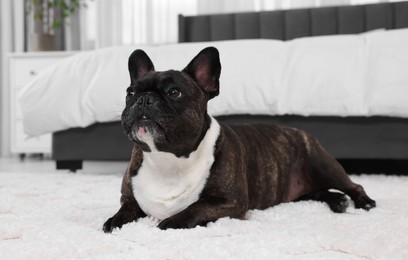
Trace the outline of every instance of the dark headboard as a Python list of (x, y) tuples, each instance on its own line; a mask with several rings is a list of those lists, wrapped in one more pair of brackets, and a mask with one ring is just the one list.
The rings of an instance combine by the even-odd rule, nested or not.
[(179, 42), (215, 41), (219, 40), (248, 39), (256, 38), (288, 40), (300, 37), (309, 36), (340, 34), (354, 34), (380, 28), (390, 29), (403, 28), (408, 27), (408, 2), (385, 3), (365, 5), (330, 7), (284, 10), (256, 12), (209, 15), (189, 16), (179, 16)]

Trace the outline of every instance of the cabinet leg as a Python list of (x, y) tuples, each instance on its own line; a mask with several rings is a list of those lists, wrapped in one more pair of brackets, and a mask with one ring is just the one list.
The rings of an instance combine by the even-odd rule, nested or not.
[(20, 153), (19, 156), (20, 160), (23, 161), (24, 161), (26, 157), (26, 153)]

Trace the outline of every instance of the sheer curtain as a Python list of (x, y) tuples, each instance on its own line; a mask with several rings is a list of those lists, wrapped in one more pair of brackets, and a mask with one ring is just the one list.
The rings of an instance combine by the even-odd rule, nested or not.
[(325, 6), (353, 4), (360, 4), (384, 2), (394, 2), (400, 0), (288, 0), (123, 0), (119, 1), (107, 0), (86, 0), (88, 7), (81, 10), (80, 19), (81, 28), (80, 39), (80, 48), (84, 50), (118, 45), (131, 44), (154, 44), (175, 43), (178, 39), (178, 14), (189, 15), (234, 12), (255, 11), (298, 8)]
[(117, 45), (132, 44), (152, 44), (173, 43), (178, 41), (178, 14), (193, 15), (197, 15), (197, 4), (196, 0), (124, 0), (119, 1), (107, 0), (101, 0), (93, 1), (87, 0), (87, 8), (82, 9), (80, 17), (81, 23), (81, 45), (81, 49), (92, 49)]

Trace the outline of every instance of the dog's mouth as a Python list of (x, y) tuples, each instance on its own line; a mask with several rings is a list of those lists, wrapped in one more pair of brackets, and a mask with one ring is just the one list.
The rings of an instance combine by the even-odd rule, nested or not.
[(165, 142), (167, 139), (165, 129), (160, 123), (156, 121), (145, 116), (142, 116), (141, 119), (135, 121), (132, 126), (130, 131), (129, 136), (134, 142), (139, 143), (144, 143), (149, 146), (150, 150), (155, 150), (155, 144)]

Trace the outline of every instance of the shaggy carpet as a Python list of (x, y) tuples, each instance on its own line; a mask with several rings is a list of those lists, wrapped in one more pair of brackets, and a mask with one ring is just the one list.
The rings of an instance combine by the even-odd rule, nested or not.
[(189, 230), (172, 230), (162, 231), (155, 227), (159, 221), (148, 217), (126, 225), (120, 230), (116, 230), (111, 234), (102, 233), (102, 224), (119, 209), (121, 175), (96, 175), (83, 172), (72, 174), (63, 172), (25, 173), (0, 172), (0, 259), (293, 259), (408, 259), (408, 177), (373, 175), (351, 176), (354, 181), (364, 186), (368, 194), (377, 201), (377, 207), (369, 212), (354, 209), (352, 203), (345, 214), (333, 214), (325, 204), (312, 201), (282, 204), (262, 211), (254, 210), (247, 213), (246, 220), (223, 218), (205, 227), (199, 227)]

